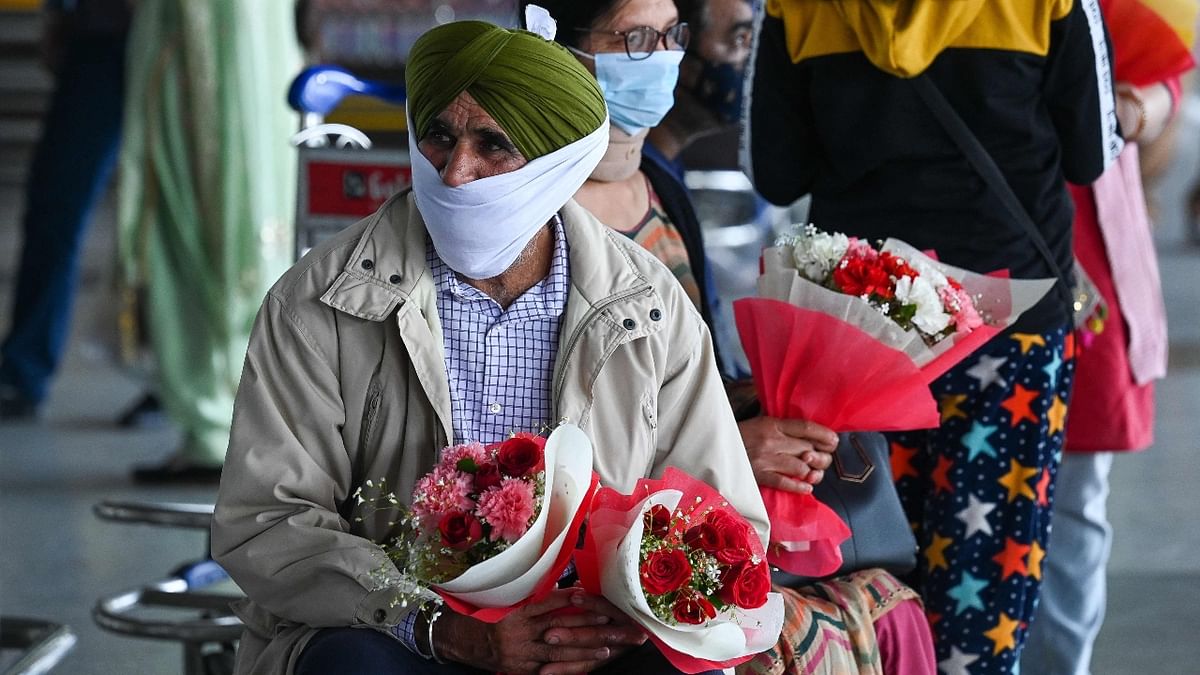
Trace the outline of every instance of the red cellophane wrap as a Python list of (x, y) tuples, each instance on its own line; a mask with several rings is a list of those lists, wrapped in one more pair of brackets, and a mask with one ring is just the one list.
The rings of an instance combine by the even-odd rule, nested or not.
[[(768, 594), (768, 603), (757, 609), (747, 610), (731, 607), (703, 625), (668, 625), (656, 617), (647, 606), (638, 571), (637, 559), (640, 548), (643, 515), (653, 502), (699, 516), (711, 509), (733, 510), (725, 498), (709, 485), (675, 468), (668, 468), (661, 479), (640, 479), (629, 496), (603, 486), (593, 498), (582, 549), (576, 552), (576, 566), (581, 584), (590, 593), (602, 595), (646, 629), (647, 634), (673, 666), (686, 673), (728, 668), (738, 665), (775, 643), (782, 628), (783, 614), (782, 600), (776, 592)], [(760, 559), (764, 557), (764, 547), (757, 537), (751, 537), (752, 554)], [(673, 527), (680, 529), (686, 525), (678, 523)]]
[(1140, 86), (1146, 86), (1184, 73), (1194, 65), (1191, 49), (1197, 12), (1196, 0), (1103, 0), (1102, 7), (1113, 45), (1116, 79)]
[[(911, 331), (904, 331), (859, 298), (837, 293), (802, 278), (788, 265), (790, 246), (765, 250), (759, 296), (733, 302), (737, 326), (764, 413), (777, 418), (811, 420), (837, 431), (892, 431), (937, 427), (941, 418), (928, 384), (1008, 326), (1050, 288), (1052, 280), (1010, 280), (1005, 272), (982, 275), (943, 264), (901, 242), (891, 239), (882, 247), (909, 260), (923, 259), (961, 282), (990, 321), (966, 334), (948, 337), (930, 349)], [(772, 539), (767, 558), (772, 564), (794, 574), (817, 577), (833, 573), (841, 563), (840, 544), (850, 532), (835, 514), (810, 495), (763, 488), (763, 499), (772, 523)], [(830, 516), (842, 526), (832, 537), (825, 522)]]
[(564, 424), (557, 428), (545, 443), (546, 483), (542, 510), (529, 530), (509, 548), (492, 558), (477, 564), (456, 578), (432, 587), (449, 607), (458, 613), (494, 624), (522, 606), (544, 599), (556, 586), (569, 562), (598, 484), (598, 476), (592, 469), (592, 446), (585, 433), (574, 425)]

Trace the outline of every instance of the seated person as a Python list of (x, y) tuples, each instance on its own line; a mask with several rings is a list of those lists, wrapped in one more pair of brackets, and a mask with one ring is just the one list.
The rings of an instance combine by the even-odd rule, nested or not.
[[(724, 391), (706, 325), (669, 270), (634, 242), (610, 230), (571, 200), (608, 146), (608, 116), (598, 84), (565, 48), (526, 32), (461, 21), (432, 29), (413, 46), (407, 72), (414, 189), (396, 196), (373, 215), (312, 250), (271, 289), (259, 313), (246, 359), (213, 526), (213, 554), (249, 597), (237, 609), (246, 626), (238, 653), (237, 673), (348, 673), (573, 672), (675, 673), (635, 625), (603, 599), (565, 588), (490, 625), (443, 609), (430, 626), (430, 616), (392, 604), (399, 575), (376, 543), (393, 534), (381, 519), (358, 520), (352, 493), (367, 480), (384, 477), (397, 495), (406, 498), (444, 445), (469, 440), (486, 443), (567, 420), (587, 431), (596, 449), (594, 466), (603, 485), (628, 492), (638, 479), (677, 466), (718, 488), (767, 540), (766, 515)], [(570, 604), (584, 611), (564, 616), (553, 612)]]

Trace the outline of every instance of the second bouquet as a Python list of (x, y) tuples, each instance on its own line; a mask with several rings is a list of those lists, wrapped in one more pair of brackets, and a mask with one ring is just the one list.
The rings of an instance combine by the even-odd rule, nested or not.
[(677, 469), (668, 468), (661, 479), (641, 479), (629, 496), (608, 488), (600, 488), (594, 500), (582, 548), (575, 557), (581, 584), (591, 593), (602, 595), (642, 626), (672, 665), (686, 673), (733, 667), (777, 642), (783, 623), (783, 603), (780, 594), (770, 592), (770, 574), (763, 545), (753, 527), (711, 486)]

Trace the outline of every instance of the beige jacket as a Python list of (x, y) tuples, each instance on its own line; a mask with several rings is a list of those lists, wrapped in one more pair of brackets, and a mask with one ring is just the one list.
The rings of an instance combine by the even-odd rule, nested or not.
[[(212, 553), (250, 598), (236, 608), (246, 626), (238, 657), (238, 673), (290, 673), (315, 627), (356, 626), (383, 628), (395, 624), (404, 610), (389, 606), (396, 572), (374, 542), (388, 538), (387, 515), (374, 514), (358, 522), (352, 493), (367, 480), (385, 477), (398, 497), (407, 498), (416, 479), (433, 467), (436, 453), (451, 437), (451, 403), (432, 279), (426, 264), (426, 229), (410, 194), (400, 194), (375, 213), (309, 253), (271, 289), (256, 320), (238, 394), (232, 434), (212, 527)], [(667, 466), (677, 466), (714, 485), (752, 522), (766, 541), (767, 517), (719, 377), (707, 328), (668, 269), (632, 241), (609, 230), (572, 200), (561, 210), (570, 251), (570, 286), (552, 387), (555, 418), (579, 424), (596, 445), (595, 466), (602, 484), (627, 492), (639, 478), (660, 475)]]

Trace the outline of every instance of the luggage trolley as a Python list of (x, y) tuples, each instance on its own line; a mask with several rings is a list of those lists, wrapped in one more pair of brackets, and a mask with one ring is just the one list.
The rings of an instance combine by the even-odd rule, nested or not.
[(295, 255), (298, 259), (319, 242), (378, 209), (388, 198), (411, 185), (411, 168), (408, 151), (375, 149), (370, 139), (360, 130), (345, 124), (325, 122), (325, 118), (350, 94), (366, 95), (391, 104), (402, 105), (405, 101), (405, 88), (359, 79), (344, 69), (334, 66), (314, 66), (304, 70), (293, 83), (288, 95), (289, 103), (303, 115), (302, 129), (291, 139), (299, 149), (297, 204), (295, 227)]

